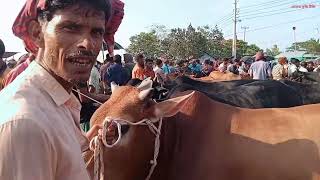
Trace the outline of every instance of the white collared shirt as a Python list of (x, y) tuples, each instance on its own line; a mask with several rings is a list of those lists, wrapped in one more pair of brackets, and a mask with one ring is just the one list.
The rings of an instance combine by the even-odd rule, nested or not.
[(74, 95), (69, 93), (43, 68), (36, 62), (32, 62), (28, 68), (21, 74), (8, 86), (0, 92), (0, 179), (7, 180), (89, 180), (89, 176), (85, 168), (85, 164), (81, 154), (88, 144), (87, 140), (79, 125), (80, 121), (80, 113), (81, 105)]
[(305, 68), (301, 66), (299, 68), (300, 73), (301, 72), (307, 72), (309, 71)]

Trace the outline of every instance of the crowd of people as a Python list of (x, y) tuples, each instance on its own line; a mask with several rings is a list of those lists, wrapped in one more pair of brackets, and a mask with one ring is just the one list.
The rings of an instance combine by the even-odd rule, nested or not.
[(192, 59), (184, 61), (178, 61), (174, 63), (166, 58), (147, 58), (142, 54), (138, 54), (134, 57), (130, 54), (125, 54), (124, 59), (119, 55), (112, 57), (108, 56), (103, 64), (98, 63), (93, 69), (88, 84), (89, 92), (94, 93), (101, 93), (108, 94), (110, 91), (110, 83), (114, 82), (119, 85), (124, 85), (131, 79), (136, 79), (143, 80), (147, 78), (150, 78), (161, 85), (165, 85), (168, 81), (172, 80), (171, 77), (175, 77), (179, 75), (190, 75), (196, 78), (209, 76), (211, 72), (216, 71), (223, 73), (230, 72), (240, 76), (244, 79), (266, 80), (271, 79), (278, 80), (289, 79), (293, 73), (298, 71), (303, 72), (320, 72), (320, 65), (311, 61), (309, 62), (301, 62), (297, 59), (293, 58), (289, 60), (285, 57), (280, 57), (276, 63), (267, 60), (262, 51), (257, 53), (254, 59), (246, 58), (239, 59), (225, 58), (213, 60), (208, 59), (202, 62), (198, 59)]

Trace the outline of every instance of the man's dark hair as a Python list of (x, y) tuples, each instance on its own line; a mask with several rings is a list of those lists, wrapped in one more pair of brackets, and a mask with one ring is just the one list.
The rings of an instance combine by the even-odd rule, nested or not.
[(156, 65), (158, 66), (162, 64), (163, 63), (162, 60), (158, 59), (156, 61)]
[(153, 59), (149, 58), (145, 59), (146, 64), (147, 63), (149, 62), (153, 63)]
[(224, 62), (228, 62), (231, 61), (227, 58), (223, 58), (222, 61)]
[(109, 53), (106, 57), (105, 61), (103, 62), (105, 63), (109, 62), (113, 62), (114, 61), (113, 57), (110, 57)]
[(301, 65), (303, 67), (307, 67), (307, 62), (301, 62), (300, 66)]
[(119, 64), (123, 63), (121, 61), (121, 56), (119, 55), (115, 55), (115, 61), (114, 59), (115, 63)]
[(47, 0), (46, 8), (43, 10), (38, 10), (38, 18), (41, 20), (49, 21), (52, 20), (54, 14), (57, 10), (66, 8), (75, 4), (80, 3), (84, 3), (90, 5), (95, 9), (99, 11), (103, 11), (104, 12), (107, 19), (105, 20), (107, 21), (111, 15), (111, 5), (110, 0)]
[(129, 62), (132, 63), (133, 61), (133, 56), (130, 54), (124, 54), (124, 60), (125, 62)]
[(290, 61), (292, 63), (297, 64), (295, 63), (300, 63), (300, 61), (299, 60), (295, 58), (291, 58)]
[(181, 60), (177, 62), (178, 67), (179, 66), (183, 66), (185, 62), (182, 60)]
[(0, 38), (0, 58), (2, 58), (5, 52), (5, 46), (2, 40)]
[(198, 60), (197, 58), (196, 63), (200, 64), (201, 63), (199, 59)]
[(137, 54), (135, 57), (135, 59), (136, 61), (144, 58), (144, 55), (142, 54)]

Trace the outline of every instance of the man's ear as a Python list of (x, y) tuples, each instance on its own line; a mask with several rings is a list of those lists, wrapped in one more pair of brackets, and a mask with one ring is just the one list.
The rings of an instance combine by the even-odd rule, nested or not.
[(44, 46), (44, 35), (42, 29), (42, 27), (38, 21), (34, 20), (32, 21), (31, 21), (28, 27), (28, 32), (30, 37), (35, 44), (40, 48), (44, 48), (45, 44)]

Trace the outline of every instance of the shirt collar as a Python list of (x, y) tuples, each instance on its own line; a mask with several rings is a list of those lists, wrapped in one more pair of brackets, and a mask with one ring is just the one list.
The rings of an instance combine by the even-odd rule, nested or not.
[(26, 72), (32, 79), (35, 83), (49, 94), (58, 107), (64, 104), (72, 104), (73, 107), (81, 107), (81, 103), (77, 100), (75, 96), (73, 96), (67, 92), (59, 82), (48, 72), (40, 65), (35, 61), (32, 61), (26, 71)]

